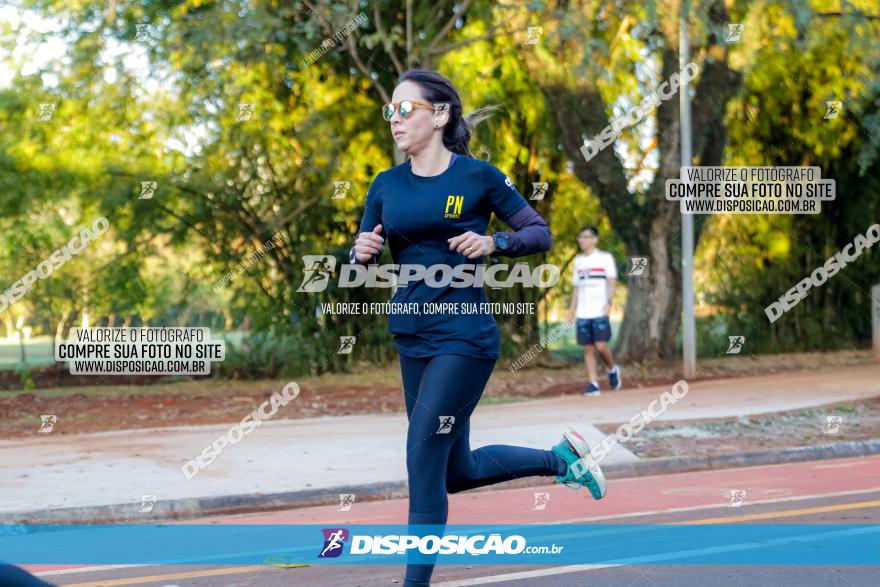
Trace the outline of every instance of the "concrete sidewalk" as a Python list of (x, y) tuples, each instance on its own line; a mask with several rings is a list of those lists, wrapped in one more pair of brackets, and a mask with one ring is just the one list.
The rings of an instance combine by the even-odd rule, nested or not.
[[(78, 507), (115, 506), (136, 513), (144, 495), (155, 495), (158, 503), (200, 498), (327, 492), (327, 498), (338, 500), (338, 492), (359, 493), (359, 487), (380, 484), (398, 485), (406, 479), (405, 460), (406, 417), (402, 414), (266, 421), (237, 444), (226, 447), (216, 460), (187, 482), (180, 467), (230, 428), (228, 424), (69, 435), (47, 435), (22, 441), (0, 441), (0, 515), (6, 519), (15, 514)], [(802, 408), (880, 395), (880, 369), (875, 364), (854, 367), (756, 377), (697, 382), (689, 386), (689, 393), (662, 417), (667, 420), (730, 417)], [(592, 424), (625, 422), (672, 386), (668, 386), (606, 392), (597, 397), (569, 396), (510, 404), (478, 406), (471, 421), (471, 448), (499, 443), (546, 448), (557, 442), (564, 426), (572, 425), (594, 443), (603, 436)], [(626, 463), (639, 460), (621, 445), (602, 464)], [(297, 409), (295, 402), (283, 409)]]

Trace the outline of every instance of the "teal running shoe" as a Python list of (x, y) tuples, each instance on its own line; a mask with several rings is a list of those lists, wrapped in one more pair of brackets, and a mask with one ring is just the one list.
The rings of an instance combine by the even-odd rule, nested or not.
[(568, 463), (568, 469), (565, 477), (557, 476), (556, 480), (567, 487), (576, 490), (583, 486), (587, 488), (596, 500), (602, 499), (606, 493), (606, 481), (603, 473), (590, 452), (588, 442), (572, 428), (566, 428), (563, 434), (563, 440), (550, 450)]

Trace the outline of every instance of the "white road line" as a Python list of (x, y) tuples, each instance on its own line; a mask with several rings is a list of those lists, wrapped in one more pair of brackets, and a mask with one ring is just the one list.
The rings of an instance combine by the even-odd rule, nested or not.
[(854, 462), (836, 463), (817, 465), (812, 468), (817, 469), (821, 469), (844, 468), (850, 468), (854, 466), (859, 466), (872, 465), (874, 464), (866, 460), (865, 462)]
[(119, 565), (90, 566), (70, 569), (49, 570), (33, 573), (36, 576), (54, 576), (68, 574), (88, 572), (95, 572), (119, 569), (139, 567), (149, 566), (151, 565), (139, 564), (121, 564)]
[(598, 564), (600, 565), (583, 564), (565, 566), (548, 569), (539, 569), (498, 575), (445, 582), (439, 583), (435, 583), (433, 587), (462, 587), (502, 582), (515, 580), (586, 571), (621, 566), (626, 565)]

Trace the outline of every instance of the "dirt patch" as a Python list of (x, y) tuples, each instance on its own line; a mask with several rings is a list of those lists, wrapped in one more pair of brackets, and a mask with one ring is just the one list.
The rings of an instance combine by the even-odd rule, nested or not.
[[(42, 415), (55, 415), (57, 419), (51, 433), (63, 434), (186, 425), (227, 423), (239, 420), (268, 399), (273, 392), (280, 391), (284, 384), (268, 385), (264, 382), (253, 382), (252, 389), (245, 391), (236, 388), (224, 389), (222, 383), (215, 383), (216, 388), (212, 394), (126, 394), (117, 398), (76, 392), (58, 396), (42, 396), (31, 393), (20, 393), (12, 397), (0, 397), (0, 419), (4, 424), (0, 432), (0, 438), (18, 438), (24, 435), (38, 435)], [(302, 388), (293, 410), (282, 410), (278, 418), (306, 418), (329, 415), (345, 415), (404, 411), (404, 404), (399, 389), (386, 387), (357, 388), (353, 387), (336, 387), (327, 389)]]
[[(93, 386), (126, 384), (145, 385), (157, 383), (157, 377), (145, 375), (95, 376), (70, 374), (69, 369), (64, 367), (62, 363), (56, 363), (40, 368), (35, 368), (30, 371), (30, 377), (36, 388)], [(0, 390), (17, 390), (22, 388), (21, 376), (17, 372), (8, 370), (0, 370)]]
[[(106, 377), (100, 380), (82, 377), (88, 383), (79, 387), (48, 386), (34, 391), (0, 391), (0, 438), (16, 438), (39, 434), (41, 415), (54, 415), (58, 418), (51, 433), (62, 434), (185, 425), (231, 423), (240, 420), (286, 384), (286, 380), (237, 381), (202, 378), (157, 384), (155, 377), (131, 381)], [(393, 363), (386, 366), (358, 365), (355, 372), (297, 379), (301, 392), (293, 409), (282, 409), (277, 418), (294, 419), (327, 416), (404, 412), (405, 407), (401, 390), (399, 365)], [(481, 400), (484, 404), (581, 394), (585, 385), (584, 368), (580, 365), (550, 363), (511, 373), (503, 363), (497, 366)], [(868, 351), (848, 351), (833, 353), (809, 354), (734, 357), (701, 361), (697, 380), (761, 375), (787, 371), (869, 363), (872, 359)], [(670, 385), (680, 377), (680, 361), (665, 363), (623, 366), (624, 390), (655, 385)], [(664, 454), (679, 450), (693, 440), (693, 450), (716, 444), (723, 450), (738, 450), (740, 446), (724, 449), (729, 442), (724, 436), (676, 440), (661, 435), (644, 449)]]
[[(812, 446), (837, 442), (865, 440), (880, 438), (880, 398), (870, 398), (864, 400), (845, 402), (814, 408), (735, 418), (668, 421), (657, 422), (647, 426), (626, 444), (627, 448), (640, 457), (647, 458), (715, 455), (793, 447)], [(620, 424), (605, 424), (597, 426), (603, 433), (614, 434)]]

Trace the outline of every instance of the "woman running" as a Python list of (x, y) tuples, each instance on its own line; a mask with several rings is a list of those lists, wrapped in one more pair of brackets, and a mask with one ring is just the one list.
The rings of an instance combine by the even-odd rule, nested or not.
[[(412, 70), (402, 74), (390, 102), (381, 109), (399, 149), (410, 156), (408, 161), (378, 174), (370, 186), (358, 236), (349, 256), (352, 263), (377, 264), (387, 237), (394, 264), (448, 265), (474, 264), (487, 254), (519, 257), (550, 249), (552, 239), (547, 225), (499, 169), (471, 156), (468, 145), (475, 125), (492, 109), (481, 109), (464, 119), (459, 95), (448, 79), (432, 71)], [(470, 451), (468, 422), (499, 357), (499, 334), (492, 314), (414, 314), (389, 312), (388, 324), (398, 349), (408, 421), (406, 465), (408, 474), (410, 524), (446, 525), (448, 512), (447, 494), (527, 476), (556, 476), (556, 480), (573, 489), (585, 486), (596, 500), (605, 495), (605, 478), (589, 452), (588, 443), (572, 429), (566, 429), (561, 442), (549, 450), (495, 444)], [(395, 304), (487, 303), (484, 287), (436, 287), (436, 278), (399, 286), (391, 302)], [(433, 564), (409, 564), (406, 570), (405, 587), (429, 586)], [(515, 231), (484, 235), (492, 212)]]

